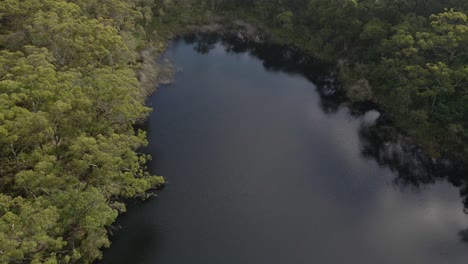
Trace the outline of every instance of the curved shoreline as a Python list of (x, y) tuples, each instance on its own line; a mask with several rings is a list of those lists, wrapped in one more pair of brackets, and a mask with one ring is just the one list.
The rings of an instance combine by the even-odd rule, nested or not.
[[(226, 37), (236, 38), (241, 41), (257, 44), (267, 43), (292, 46), (296, 48), (305, 55), (315, 58), (317, 57), (294, 43), (290, 43), (290, 41), (280, 41), (270, 32), (262, 26), (253, 24), (241, 19), (232, 19), (221, 17), (216, 17), (209, 23), (198, 25), (188, 25), (184, 29), (167, 36), (164, 42), (164, 47), (157, 50), (153, 47), (142, 51), (143, 67), (140, 71), (139, 75), (144, 77), (142, 81), (142, 85), (148, 96), (153, 92), (149, 87), (156, 87), (160, 84), (166, 84), (171, 81), (173, 72), (173, 68), (168, 71), (164, 71), (165, 66), (160, 64), (152, 56), (159, 56), (166, 51), (168, 43), (179, 37), (194, 34), (211, 34)], [(342, 77), (337, 73), (337, 81), (340, 82), (340, 91), (343, 95), (345, 99), (341, 103), (347, 105), (352, 112), (361, 115), (370, 110), (375, 110), (382, 114), (379, 120), (380, 126), (385, 126), (386, 130), (392, 129), (393, 139), (398, 138), (398, 142), (413, 150), (413, 152), (418, 153), (419, 159), (425, 159), (424, 163), (435, 168), (441, 168), (449, 166), (465, 172), (468, 176), (468, 166), (467, 161), (450, 153), (445, 153), (437, 157), (430, 155), (421, 145), (417, 144), (415, 139), (405, 135), (405, 131), (395, 125), (395, 122), (389, 117), (378, 103), (373, 100), (359, 103), (351, 102), (345, 94), (347, 90), (343, 88), (342, 81)], [(337, 71), (339, 74), (340, 70), (338, 67)], [(145, 77), (150, 75), (150, 79)], [(162, 75), (163, 81), (160, 80)]]
[[(164, 233), (158, 233), (163, 231), (158, 229), (156, 234), (151, 232), (151, 227), (162, 225), (166, 227), (170, 224), (169, 232), (175, 230), (182, 230), (176, 226), (190, 226), (194, 223), (193, 221), (185, 222), (184, 218), (177, 217), (182, 220), (176, 223), (176, 221), (171, 221), (171, 215), (174, 216), (174, 211), (179, 211), (183, 214), (187, 213), (190, 214), (190, 209), (187, 210), (186, 208), (178, 206), (174, 206), (173, 199), (180, 201), (181, 197), (184, 197), (186, 189), (183, 189), (183, 193), (179, 194), (177, 190), (179, 188), (185, 184), (187, 188), (194, 189), (195, 196), (198, 192), (208, 193), (214, 190), (218, 190), (217, 186), (218, 182), (212, 178), (205, 178), (205, 182), (203, 179), (203, 175), (200, 175), (200, 178), (194, 176), (204, 172), (203, 168), (210, 168), (220, 164), (224, 164), (208, 158), (208, 164), (198, 164), (197, 155), (196, 157), (192, 154), (196, 152), (207, 143), (206, 147), (209, 149), (209, 142), (194, 140), (186, 136), (191, 134), (191, 128), (199, 122), (195, 121), (193, 122), (187, 121), (193, 118), (184, 114), (181, 115), (188, 119), (182, 119), (182, 121), (178, 118), (173, 117), (181, 117), (180, 113), (186, 113), (191, 107), (189, 106), (186, 110), (185, 106), (191, 105), (190, 100), (197, 101), (196, 105), (200, 106), (200, 100), (202, 103), (207, 96), (207, 92), (197, 92), (199, 87), (204, 87), (204, 85), (196, 84), (189, 81), (188, 83), (181, 80), (174, 83), (174, 88), (180, 84), (186, 88), (186, 91), (192, 91), (196, 94), (201, 94), (202, 96), (197, 100), (193, 100), (197, 98), (189, 96), (176, 97), (181, 95), (180, 90), (170, 87), (160, 90), (161, 93), (154, 97), (156, 101), (152, 101), (155, 106), (159, 105), (160, 113), (152, 116), (153, 120), (151, 123), (158, 122), (161, 124), (152, 126), (152, 133), (147, 135), (152, 135), (150, 142), (153, 146), (149, 149), (154, 151), (154, 156), (160, 158), (159, 162), (155, 163), (155, 166), (160, 166), (160, 171), (161, 173), (171, 178), (172, 184), (167, 186), (168, 188), (164, 194), (160, 196), (161, 200), (155, 201), (154, 200), (150, 203), (146, 203), (142, 205), (145, 209), (138, 208), (129, 212), (118, 224), (121, 224), (128, 227), (127, 231), (122, 231), (122, 235), (118, 237), (115, 243), (115, 248), (111, 250), (110, 255), (113, 255), (114, 259), (119, 263), (118, 261), (121, 256), (119, 252), (126, 247), (127, 243), (132, 243), (133, 239), (142, 238), (137, 234), (151, 235), (152, 239), (148, 240), (146, 253), (151, 255), (150, 259), (155, 258), (157, 259), (156, 255), (165, 256), (172, 254), (174, 254), (174, 251), (170, 251), (168, 243), (163, 246), (154, 248), (150, 245), (153, 238), (159, 244), (163, 242), (167, 242), (164, 238), (168, 239), (169, 235)], [(359, 137), (363, 137), (364, 140), (360, 140), (359, 142), (364, 142), (365, 146), (371, 146), (365, 150), (370, 152), (368, 154), (364, 153), (364, 159), (369, 159), (371, 164), (377, 165), (375, 163), (373, 152), (374, 153), (384, 154), (382, 156), (378, 156), (377, 162), (380, 167), (384, 167), (383, 171), (388, 172), (388, 167), (391, 171), (398, 170), (402, 167), (404, 169), (400, 175), (396, 173), (391, 173), (391, 180), (395, 179), (399, 183), (404, 183), (404, 187), (408, 185), (411, 190), (413, 186), (412, 183), (427, 186), (433, 185), (430, 183), (439, 182), (440, 178), (432, 177), (426, 173), (431, 173), (432, 169), (424, 170), (419, 170), (420, 165), (424, 167), (425, 163), (419, 160), (419, 156), (413, 157), (413, 151), (411, 147), (402, 146), (398, 144), (392, 147), (391, 144), (387, 144), (389, 139), (394, 135), (390, 131), (388, 134), (380, 132), (378, 128), (377, 131), (371, 130), (371, 131), (365, 131), (357, 134), (350, 131), (349, 135), (352, 135), (352, 140), (349, 141), (352, 142)], [(282, 62), (282, 58), (277, 60), (278, 56), (281, 57), (281, 55), (276, 56), (276, 54), (291, 54), (291, 49), (286, 48), (285, 52), (276, 52), (276, 49), (269, 49), (268, 52), (275, 55), (269, 57), (274, 61), (267, 58), (261, 56), (265, 54), (260, 50), (265, 50), (261, 47), (249, 49), (252, 47), (245, 49), (237, 49), (236, 45), (225, 44), (230, 52), (231, 50), (249, 53), (254, 57), (260, 59), (259, 67), (263, 64), (267, 71), (285, 73), (292, 76), (301, 75), (297, 70), (296, 63), (280, 65), (274, 63)], [(322, 113), (321, 109), (328, 117), (333, 118), (342, 115), (348, 115), (348, 110), (344, 110), (344, 107), (340, 107), (336, 108), (336, 104), (331, 106), (333, 108), (330, 112), (327, 104), (328, 98), (333, 104), (333, 99), (334, 93), (329, 90), (319, 82), (318, 85), (320, 90), (314, 91), (315, 94), (319, 93), (320, 99), (319, 97), (318, 105), (311, 100), (305, 100), (304, 105), (312, 104), (319, 107), (316, 112)], [(216, 41), (214, 40), (210, 40), (209, 37), (200, 41), (201, 45), (194, 45), (190, 49), (195, 48), (200, 53), (209, 52), (211, 48), (220, 46), (214, 45), (210, 45)], [(189, 80), (196, 81), (198, 76), (202, 80), (211, 79), (209, 78), (199, 76), (200, 72), (185, 70), (183, 76), (190, 75)], [(368, 170), (364, 169), (362, 172), (372, 178), (368, 178), (365, 184), (370, 182), (382, 180), (378, 175), (371, 175), (373, 174), (372, 170)], [(459, 188), (452, 187), (450, 194), (454, 197), (453, 204), (457, 207), (455, 208), (460, 209), (459, 198), (457, 193)], [(392, 161), (393, 153), (400, 153), (402, 152), (408, 155), (400, 155), (401, 161), (414, 161), (414, 163), (408, 164), (403, 164), (399, 163), (400, 160)], [(217, 152), (220, 160), (225, 159), (229, 160), (230, 151), (227, 148), (226, 151)], [(217, 130), (215, 126), (215, 133), (219, 134), (219, 140), (213, 147), (219, 146), (219, 142), (223, 144), (224, 130)], [(180, 51), (179, 57), (187, 57), (186, 54), (187, 49), (182, 49), (178, 43), (177, 46), (177, 51)], [(136, 256), (134, 251), (129, 248), (129, 253), (123, 253), (123, 255), (129, 258), (124, 257), (120, 259), (131, 259), (132, 255)], [(198, 207), (195, 203), (188, 206), (189, 208), (193, 208), (197, 211), (203, 211), (202, 208), (212, 208), (210, 207)], [(336, 161), (339, 161), (340, 151), (338, 150), (335, 155), (331, 155), (331, 160), (335, 159), (336, 156)], [(180, 146), (174, 145), (174, 142), (180, 141), (181, 137), (187, 138), (187, 141), (183, 141)], [(359, 148), (353, 148), (352, 152), (357, 154), (357, 156), (362, 158)], [(310, 145), (301, 144), (307, 149), (312, 152), (313, 152), (314, 145)], [(293, 156), (291, 158), (296, 165), (295, 160), (302, 161), (301, 156)], [(224, 167), (219, 167), (221, 171), (217, 171), (219, 176), (223, 176), (222, 168), (232, 168), (229, 166), (222, 166)], [(304, 193), (315, 193), (306, 185), (304, 189)], [(352, 188), (340, 185), (343, 188), (342, 191), (347, 192), (352, 190)], [(148, 226), (137, 225), (142, 218)], [(207, 50), (199, 50), (198, 46), (203, 46), (207, 43)], [(306, 90), (315, 90), (312, 85), (306, 85)], [(182, 131), (180, 130), (187, 131), (188, 134), (179, 135), (177, 131)], [(248, 179), (240, 178), (233, 178), (237, 181), (244, 182)], [(192, 43), (191, 41), (198, 43), (196, 39), (187, 38), (188, 42)], [(373, 137), (374, 139), (380, 142), (377, 146), (372, 143)], [(203, 186), (193, 185), (192, 181), (199, 182)], [(200, 128), (203, 131), (208, 131), (211, 129), (206, 129), (202, 124)], [(242, 97), (236, 99), (240, 99), (249, 93), (244, 91), (241, 95)], [(405, 175), (408, 176), (409, 180), (413, 180), (413, 182), (408, 182), (407, 185)], [(216, 111), (217, 107), (207, 107), (212, 111)], [(262, 128), (263, 133), (270, 131), (275, 135), (274, 130), (263, 130)], [(376, 202), (373, 198), (366, 200), (370, 203)], [(227, 208), (231, 208), (230, 203), (223, 203)], [(181, 256), (185, 254), (185, 251), (176, 250), (176, 252), (180, 252)], [(289, 93), (288, 89), (282, 89), (285, 95)], [(346, 127), (343, 127), (342, 133), (346, 136)], [(242, 199), (243, 194), (239, 196), (235, 195), (234, 198)], [(177, 239), (181, 238), (181, 235), (176, 235), (172, 238)], [(189, 65), (198, 65), (196, 60), (192, 60), (193, 64)], [(187, 153), (178, 159), (179, 153)], [(282, 96), (276, 99), (280, 101), (286, 97)], [(287, 131), (284, 131), (279, 133), (287, 136)], [(225, 181), (224, 177), (219, 177), (219, 181)], [(304, 203), (310, 202), (310, 199), (304, 199)], [(201, 171), (196, 170), (197, 166), (201, 166)], [(327, 79), (332, 75), (327, 75), (322, 80)], [(450, 232), (449, 236), (453, 236), (456, 232)], [(197, 164), (190, 164), (193, 159), (197, 160), (193, 163), (197, 163)], [(322, 71), (313, 71), (321, 75)], [(309, 123), (309, 125), (315, 126), (315, 122)], [(255, 134), (254, 130), (251, 132), (247, 132), (247, 136), (250, 133)], [(223, 189), (222, 183), (219, 187), (220, 191)], [(381, 190), (377, 188), (374, 189), (371, 183), (371, 189), (376, 190)], [(159, 248), (164, 248), (163, 252), (158, 251)], [(216, 55), (221, 51), (216, 48)], [(193, 59), (200, 59), (197, 54)], [(182, 198), (183, 203), (187, 203), (188, 201)], [(394, 189), (393, 186), (386, 186), (390, 189)], [(223, 64), (217, 60), (212, 62), (218, 63)], [(346, 179), (346, 173), (341, 175)], [(356, 117), (351, 114), (352, 120)], [(339, 141), (338, 144), (343, 144), (344, 142)], [(314, 157), (311, 155), (303, 155), (309, 157)], [(230, 72), (226, 72), (227, 76), (229, 76)], [(327, 176), (327, 170), (323, 172)], [(309, 173), (306, 177), (309, 176), (314, 176)], [(383, 175), (384, 177), (386, 173), (378, 173)], [(290, 179), (292, 180), (287, 182), (294, 182), (294, 179)], [(208, 223), (211, 217), (207, 217)], [(104, 260), (112, 261), (112, 258)], [(295, 132), (290, 135), (294, 137)], [(265, 180), (268, 181), (269, 174)], [(212, 201), (215, 199), (204, 199)], [(263, 92), (268, 93), (269, 89)], [(249, 87), (243, 85), (239, 87)], [(175, 114), (170, 114), (173, 110)], [(333, 147), (333, 143), (328, 146)], [(255, 157), (250, 159), (255, 161)], [(337, 169), (341, 165), (337, 164)], [(423, 213), (418, 215), (423, 217)], [(209, 76), (218, 76), (210, 74)], [(358, 162), (350, 164), (359, 164)], [(280, 166), (281, 166), (281, 163), (276, 163)], [(355, 176), (361, 176), (359, 173)], [(415, 176), (410, 174), (419, 174)], [(137, 249), (136, 252), (142, 252)], [(327, 133), (326, 130), (321, 132)], [(218, 85), (217, 81), (214, 85)], [(267, 112), (271, 114), (271, 110)], [(173, 123), (177, 120), (177, 124)], [(359, 145), (351, 145), (356, 147)], [(281, 152), (281, 148), (277, 149)], [(367, 164), (367, 160), (363, 162)], [(190, 175), (193, 171), (194, 175)], [(237, 188), (233, 188), (233, 190), (237, 190)], [(155, 209), (159, 207), (159, 211)], [(208, 127), (213, 127), (213, 124)], [(308, 132), (309, 136), (312, 133)], [(230, 172), (226, 171), (227, 175)], [(156, 144), (153, 142), (160, 142)], [(159, 146), (162, 148), (155, 148)], [(238, 159), (231, 159), (236, 161)], [(261, 162), (262, 158), (258, 160)], [(442, 180), (445, 182), (446, 178)], [(174, 207), (173, 211), (170, 210)], [(173, 223), (176, 227), (172, 226)], [(183, 43), (185, 40), (181, 40)], [(182, 67), (185, 64), (181, 64)], [(235, 73), (232, 70), (231, 73)], [(164, 95), (170, 95), (167, 97)], [(186, 99), (191, 97), (192, 99)], [(229, 115), (225, 116), (229, 118)], [(361, 119), (360, 117), (355, 119)], [(371, 126), (372, 129), (375, 126)], [(223, 157), (225, 153), (226, 157)], [(325, 177), (329, 179), (331, 177)], [(126, 239), (130, 237), (130, 240)], [(302, 64), (303, 66), (307, 64)], [(385, 118), (379, 120), (381, 121)], [(246, 127), (248, 127), (246, 122)], [(319, 146), (316, 147), (320, 149)], [(287, 198), (278, 198), (282, 199)], [(293, 53), (293, 57), (295, 57)], [(220, 78), (222, 78), (220, 74)], [(281, 124), (279, 124), (280, 128)], [(174, 131), (174, 127), (176, 127)], [(241, 176), (241, 172), (239, 176)], [(460, 213), (458, 209), (458, 213)], [(197, 142), (199, 143), (192, 143)], [(190, 147), (195, 146), (197, 147)]]

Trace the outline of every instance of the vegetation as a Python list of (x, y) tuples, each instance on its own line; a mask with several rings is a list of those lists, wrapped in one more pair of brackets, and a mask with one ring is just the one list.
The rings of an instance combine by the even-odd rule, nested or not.
[(89, 263), (101, 257), (100, 248), (109, 246), (107, 231), (119, 213), (126, 210), (121, 198), (148, 197), (147, 191), (163, 182), (163, 178), (150, 175), (145, 169), (146, 156), (136, 151), (146, 144), (144, 132), (134, 130), (134, 124), (150, 111), (143, 105), (147, 90), (143, 90), (135, 72), (140, 68), (138, 50), (147, 44), (145, 40), (161, 41), (190, 24), (202, 24), (217, 16), (244, 18), (264, 27), (276, 40), (294, 44), (320, 58), (337, 63), (350, 100), (356, 103), (373, 101), (379, 104), (398, 126), (435, 156), (449, 152), (463, 159), (468, 159), (468, 3), (464, 0), (289, 0), (8, 0), (0, 3), (0, 263)]
[(100, 248), (108, 246), (107, 230), (125, 206), (120, 202), (122, 198), (147, 197), (147, 190), (163, 183), (163, 178), (150, 175), (145, 171), (145, 162), (149, 157), (135, 151), (145, 144), (145, 132), (134, 132), (133, 125), (150, 111), (144, 104), (144, 96), (135, 72), (139, 66), (137, 49), (144, 44), (145, 30), (152, 18), (153, 1), (137, 0), (106, 0), (102, 1), (86, 0), (5, 0), (0, 2), (0, 211), (0, 263), (90, 263), (101, 256)]
[(373, 102), (378, 104), (400, 129), (406, 133), (435, 157), (445, 154), (468, 161), (468, 2), (463, 0), (391, 0), (385, 1), (363, 0), (293, 0), (289, 1), (275, 0), (193, 0), (189, 1), (167, 1), (166, 10), (158, 14), (158, 19), (163, 25), (174, 24), (174, 14), (178, 15), (178, 24), (187, 21), (189, 16), (202, 18), (217, 16), (241, 17), (263, 27), (274, 40), (293, 44), (314, 55), (328, 61), (334, 62), (339, 66), (341, 78), (350, 100), (355, 103)]

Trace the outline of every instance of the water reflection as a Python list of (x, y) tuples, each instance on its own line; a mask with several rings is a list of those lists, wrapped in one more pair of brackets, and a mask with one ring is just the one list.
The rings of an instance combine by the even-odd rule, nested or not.
[[(376, 160), (380, 166), (389, 168), (397, 174), (393, 184), (405, 186), (409, 185), (416, 188), (446, 180), (456, 187), (460, 188), (460, 193), (464, 207), (464, 211), (468, 214), (468, 170), (462, 162), (443, 157), (435, 160), (422, 152), (420, 148), (404, 139), (391, 125), (386, 118), (375, 118), (375, 122), (365, 123), (361, 126), (359, 132), (362, 155)], [(316, 85), (320, 100), (321, 109), (326, 113), (332, 114), (337, 112), (343, 104), (345, 99), (333, 65), (324, 63), (310, 56), (305, 56), (297, 47), (267, 43), (260, 43), (249, 41), (244, 38), (240, 38), (235, 34), (226, 34), (222, 35), (215, 33), (205, 34), (189, 34), (183, 37), (183, 41), (187, 43), (193, 43), (196, 51), (203, 54), (207, 54), (216, 47), (217, 43), (221, 42), (226, 53), (246, 53), (261, 60), (266, 71), (283, 72), (302, 75)], [(358, 105), (356, 109), (351, 110), (350, 114), (359, 116), (375, 105)], [(468, 229), (459, 232), (459, 234), (463, 241), (468, 242)]]
[(436, 160), (432, 159), (421, 151), (417, 146), (409, 143), (400, 135), (395, 133), (394, 129), (386, 124), (386, 122), (377, 122), (374, 126), (363, 127), (360, 131), (360, 136), (363, 143), (362, 152), (364, 156), (374, 158), (380, 165), (388, 167), (394, 171), (398, 176), (395, 180), (395, 184), (408, 185), (418, 187), (429, 184), (433, 184), (442, 180), (446, 180), (460, 189), (460, 194), (466, 211), (468, 207), (467, 195), (468, 195), (467, 189), (468, 183), (467, 177), (468, 173), (462, 162), (459, 161), (442, 158)]
[(462, 240), (463, 241), (466, 243), (468, 243), (468, 229), (464, 229), (466, 230), (463, 230), (459, 233), (460, 237)]
[[(373, 125), (363, 125), (360, 130), (360, 137), (362, 141), (362, 155), (376, 159), (379, 164), (390, 168), (398, 173), (398, 178), (394, 180), (396, 184), (410, 184), (415, 186), (434, 183), (439, 179), (445, 178), (456, 187), (460, 187), (465, 206), (468, 207), (468, 202), (466, 198), (468, 191), (467, 183), (468, 171), (462, 162), (442, 158), (438, 160), (434, 160), (427, 156), (416, 145), (410, 144), (388, 124), (386, 118), (376, 120)], [(284, 72), (291, 74), (300, 74), (316, 85), (320, 98), (321, 109), (326, 113), (336, 113), (345, 100), (343, 93), (337, 78), (335, 69), (333, 65), (324, 63), (312, 57), (306, 56), (297, 48), (292, 46), (252, 42), (242, 38), (238, 38), (235, 34), (228, 34), (222, 35), (214, 33), (208, 34), (188, 34), (182, 38), (187, 43), (193, 43), (196, 51), (206, 55), (216, 47), (216, 43), (221, 42), (227, 53), (242, 53), (246, 52), (262, 61), (265, 69), (269, 71)], [(368, 105), (350, 114), (360, 115), (374, 105)]]
[[(227, 264), (338, 263), (380, 264), (409, 263), (439, 264), (443, 263), (464, 264), (468, 258), (467, 235), (467, 219), (456, 191), (466, 186), (461, 172), (453, 172), (454, 166), (434, 166), (414, 148), (395, 137), (378, 112), (372, 111), (363, 116), (353, 113), (344, 105), (333, 67), (304, 56), (294, 48), (263, 44), (256, 44), (230, 37), (194, 35), (176, 43), (167, 53), (181, 69), (173, 85), (161, 89), (149, 100), (156, 107), (147, 124), (149, 145), (147, 150), (154, 158), (150, 166), (158, 174), (166, 176), (169, 182), (159, 199), (133, 207), (118, 221), (124, 228), (113, 240), (113, 245), (104, 258), (105, 264), (147, 263), (177, 264), (182, 263), (204, 264), (219, 263)], [(137, 249), (132, 246), (138, 238), (146, 244)]]
[(297, 74), (303, 76), (313, 83), (317, 86), (317, 91), (321, 97), (320, 104), (323, 111), (327, 113), (332, 113), (337, 111), (345, 99), (333, 64), (326, 64), (315, 58), (309, 56), (305, 56), (301, 50), (293, 46), (273, 44), (268, 42), (262, 43), (253, 42), (242, 38), (238, 38), (236, 34), (226, 34), (222, 35), (215, 33), (206, 33), (202, 34), (188, 34), (175, 41), (182, 41), (189, 44), (194, 44), (194, 50), (202, 54), (207, 54), (216, 47), (216, 43), (221, 43), (226, 53), (230, 54), (246, 53), (261, 60), (266, 71), (281, 72), (285, 72), (289, 74)]

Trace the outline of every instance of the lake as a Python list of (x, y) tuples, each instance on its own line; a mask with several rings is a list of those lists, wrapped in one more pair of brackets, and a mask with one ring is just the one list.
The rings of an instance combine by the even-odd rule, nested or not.
[(210, 35), (195, 35), (175, 40), (165, 55), (177, 68), (174, 83), (160, 88), (148, 101), (153, 110), (146, 124), (149, 145), (145, 150), (154, 157), (148, 164), (151, 171), (166, 178), (167, 184), (157, 198), (144, 202), (130, 201), (128, 212), (119, 218), (117, 224), (121, 227), (112, 238), (112, 247), (105, 251), (103, 263), (112, 264), (286, 264), (334, 263), (378, 264), (466, 264), (468, 260), (468, 217), (464, 212), (464, 183), (461, 179), (463, 172), (426, 167), (419, 150), (386, 140), (378, 126), (380, 113), (372, 111), (357, 115), (344, 105), (333, 68), (305, 55), (291, 47), (269, 44), (257, 44), (235, 39)]

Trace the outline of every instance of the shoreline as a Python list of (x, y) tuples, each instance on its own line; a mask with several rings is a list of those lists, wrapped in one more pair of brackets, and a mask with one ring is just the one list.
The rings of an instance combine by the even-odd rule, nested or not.
[[(376, 161), (380, 164), (379, 160)], [(414, 159), (417, 161), (419, 160)], [(412, 160), (413, 159), (409, 160), (412, 161)], [(364, 109), (363, 111), (365, 111)], [(390, 134), (392, 134), (391, 132)], [(389, 156), (391, 156), (390, 154)], [(380, 135), (380, 134), (379, 133), (379, 135)], [(417, 171), (416, 170), (416, 172), (417, 172)], [(130, 212), (129, 213), (130, 215)]]
[[(281, 41), (275, 37), (273, 32), (269, 32), (264, 26), (258, 25), (239, 18), (219, 17), (214, 17), (207, 23), (200, 25), (192, 24), (184, 27), (163, 38), (163, 47), (156, 49), (151, 43), (149, 48), (141, 51), (142, 61), (142, 68), (139, 72), (139, 80), (141, 75), (142, 87), (147, 98), (156, 90), (158, 86), (171, 83), (175, 72), (174, 67), (170, 62), (166, 61), (165, 64), (158, 63), (158, 59), (167, 49), (170, 42), (179, 37), (192, 34), (214, 34), (224, 37), (234, 37), (242, 41), (257, 44), (267, 43), (290, 46), (296, 48), (301, 52), (310, 57), (322, 61), (327, 62), (327, 60), (320, 59), (320, 56), (315, 56), (313, 52), (302, 49), (298, 44), (287, 41)], [(433, 155), (422, 146), (425, 144), (419, 144), (418, 140), (408, 135), (405, 130), (397, 126), (395, 120), (388, 116), (385, 111), (379, 103), (372, 99), (362, 102), (353, 102), (346, 94), (346, 84), (338, 65), (332, 62), (337, 72), (336, 80), (342, 84), (340, 88), (345, 97), (341, 104), (346, 106), (354, 114), (363, 115), (367, 111), (373, 110), (378, 111), (381, 115), (377, 123), (387, 131), (392, 129), (391, 138), (410, 149), (414, 152), (418, 159), (422, 159), (430, 167), (437, 168), (449, 166), (462, 167), (462, 171), (468, 171), (468, 162), (457, 155), (450, 155), (450, 153), (443, 153), (437, 157)], [(170, 69), (166, 69), (165, 65), (169, 65)]]

